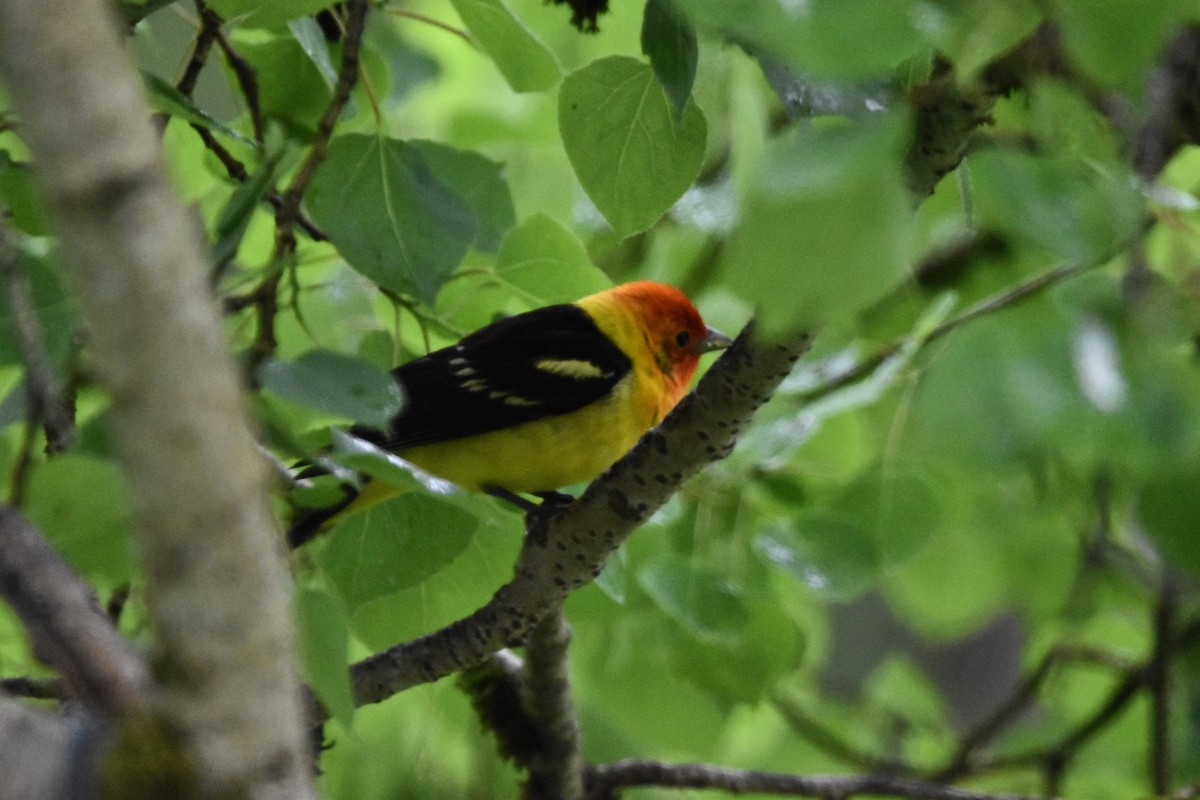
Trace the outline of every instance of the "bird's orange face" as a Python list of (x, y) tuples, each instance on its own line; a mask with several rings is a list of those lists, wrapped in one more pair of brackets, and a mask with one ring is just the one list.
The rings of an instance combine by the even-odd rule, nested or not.
[(651, 282), (643, 281), (621, 285), (615, 289), (638, 314), (641, 319), (648, 342), (666, 379), (669, 389), (678, 397), (685, 392), (698, 366), (700, 354), (726, 345), (730, 342), (726, 337), (709, 329), (687, 296), (673, 287)]

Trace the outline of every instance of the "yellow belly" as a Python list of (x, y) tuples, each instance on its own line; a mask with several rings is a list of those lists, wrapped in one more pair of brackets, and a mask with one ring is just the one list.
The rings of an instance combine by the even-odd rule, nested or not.
[(400, 455), (428, 472), (453, 482), (466, 489), (478, 491), (488, 487), (498, 487), (514, 492), (548, 491), (594, 479), (628, 451), (646, 430), (658, 421), (652, 410), (632, 416), (625, 395), (629, 388), (621, 385), (607, 398), (578, 411), (480, 435), (403, 450)]

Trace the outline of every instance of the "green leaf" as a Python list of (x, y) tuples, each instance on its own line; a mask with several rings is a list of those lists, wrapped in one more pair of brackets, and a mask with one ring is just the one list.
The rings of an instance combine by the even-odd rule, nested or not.
[[(68, 350), (76, 325), (71, 303), (65, 293), (56, 272), (44, 259), (27, 254), (22, 254), (20, 266), (27, 274), (31, 289), (31, 298), (48, 352), (55, 359), (62, 358)], [(15, 320), (7, 290), (0, 293), (0, 364), (20, 364), (24, 361), (15, 332)]]
[(558, 115), (560, 131), (566, 152), (584, 190), (621, 238), (648, 228), (684, 193), (699, 172), (705, 149), (707, 124), (694, 102), (688, 104), (681, 115), (677, 115), (650, 67), (632, 58), (615, 56), (597, 60), (566, 77), (560, 90)]
[(878, 572), (880, 559), (873, 536), (852, 517), (827, 510), (806, 510), (795, 514), (789, 524), (774, 524), (758, 537), (755, 544), (765, 557), (812, 590), (836, 600), (852, 599), (870, 586)]
[(1137, 500), (1137, 515), (1145, 529), (1169, 562), (1190, 572), (1192, 576), (1200, 578), (1200, 479), (1200, 470), (1193, 465), (1189, 468), (1171, 472), (1147, 481), (1140, 489)]
[(1162, 53), (1169, 35), (1185, 12), (1181, 4), (1169, 2), (1144, 2), (1140, 0), (1057, 0), (1055, 4), (1055, 21), (1059, 26), (1067, 52), (1085, 70), (1108, 84), (1135, 91), (1143, 90), (1146, 71)]
[(543, 214), (535, 214), (510, 231), (500, 245), (495, 268), (496, 275), (541, 305), (572, 302), (584, 296), (610, 287), (611, 283), (603, 273), (593, 265), (582, 242), (578, 238), (550, 216)]
[(432, 494), (441, 495), (447, 499), (466, 496), (453, 483), (429, 474), (394, 453), (380, 448), (369, 442), (337, 429), (332, 429), (333, 450), (331, 454), (340, 464), (393, 487), (404, 489), (421, 489)]
[(386, 595), (421, 583), (450, 564), (468, 547), (479, 525), (477, 517), (435, 497), (410, 492), (350, 514), (331, 531), (328, 544), (319, 553), (317, 560), (344, 601), (352, 608)]
[(225, 20), (236, 21), (239, 26), (266, 28), (273, 27), (298, 17), (315, 14), (330, 5), (329, 0), (212, 0), (207, 5)]
[(897, 743), (903, 748), (898, 752), (907, 761), (915, 763), (930, 763), (946, 757), (954, 743), (949, 722), (949, 709), (937, 684), (905, 655), (889, 655), (870, 675), (863, 688), (870, 707), (883, 709), (908, 723), (904, 732), (898, 732)]
[(902, 465), (890, 465), (869, 470), (848, 486), (835, 503), (835, 507), (848, 518), (853, 519), (875, 539), (877, 552), (885, 565), (901, 562), (911, 556), (933, 536), (942, 523), (942, 509), (936, 486), (928, 476), (914, 468)]
[(682, 114), (690, 96), (696, 73), (698, 58), (698, 46), (695, 28), (689, 19), (677, 11), (672, 0), (647, 0), (643, 14), (643, 24), (641, 32), (641, 48), (643, 53), (648, 56), (655, 75), (671, 100), (677, 114)]
[(929, 26), (928, 31), (939, 52), (955, 65), (956, 73), (971, 77), (992, 61), (1027, 38), (1044, 19), (1034, 0), (1008, 0), (998, 3), (987, 0), (960, 0), (960, 2), (939, 4), (936, 24)]
[(674, 557), (662, 556), (647, 564), (637, 574), (637, 583), (655, 603), (661, 611), (699, 639), (731, 647), (742, 642), (748, 617), (747, 608), (739, 595), (712, 573), (697, 569)]
[(127, 484), (119, 468), (113, 463), (88, 456), (65, 454), (38, 465), (29, 478), (25, 506), (26, 515), (46, 536), (65, 559), (82, 575), (114, 585), (128, 581), (132, 575), (133, 561), (129, 533), (133, 524)]
[(1117, 248), (1131, 239), (1141, 222), (1144, 202), (1128, 175), (1105, 173), (1082, 161), (1034, 154), (992, 150), (972, 156), (969, 163), (976, 204), (981, 225), (1004, 231), (1025, 242), (1081, 264), (1092, 264), (1110, 258)]
[(329, 46), (322, 30), (312, 15), (288, 21), (287, 27), (304, 53), (309, 57), (329, 88), (333, 88), (337, 81), (337, 71), (334, 67), (329, 54)]
[(503, 174), (505, 167), (474, 152), (459, 150), (440, 143), (426, 140), (415, 140), (407, 143), (423, 156), (433, 175), (465, 201), (474, 213), (478, 225), (472, 247), (483, 252), (496, 253), (503, 236), (516, 224), (511, 192)]
[(914, 224), (911, 200), (901, 176), (900, 162), (908, 131), (903, 119), (889, 117), (872, 124), (863, 123), (850, 128), (807, 128), (769, 143), (762, 163), (750, 179), (740, 216), (724, 258), (725, 281), (758, 307), (758, 320), (771, 331), (796, 330), (843, 318), (873, 304), (907, 275), (913, 254)]
[[(238, 36), (235, 41), (239, 53), (258, 75), (258, 106), (264, 119), (278, 121), (297, 138), (312, 138), (333, 94), (318, 67), (302, 45), (289, 33), (280, 32), (264, 40), (261, 34), (254, 36)], [(237, 85), (236, 77), (229, 71), (229, 80), (232, 85)]]
[(235, 258), (254, 212), (273, 184), (277, 159), (268, 159), (248, 180), (237, 186), (218, 216), (213, 233), (216, 240), (211, 246), (209, 256), (212, 269), (219, 273)]
[(326, 412), (339, 415), (360, 423), (383, 428), (402, 406), (401, 389), (388, 373), (361, 359), (325, 350), (310, 350), (293, 361), (269, 360), (260, 368), (259, 377), (264, 387), (289, 400)]
[[(466, 616), (486, 603), (498, 587), (512, 578), (512, 570), (522, 539), (522, 528), (518, 514), (494, 514), (481, 520), (481, 527), (461, 555), (418, 585), (382, 596), (354, 609), (351, 625), (354, 636), (373, 650), (379, 650), (438, 629)], [(429, 528), (427, 536), (436, 537), (441, 532)], [(341, 534), (334, 532), (333, 539)]]
[(940, 528), (933, 539), (910, 558), (881, 574), (880, 583), (889, 604), (911, 629), (935, 639), (950, 639), (964, 636), (978, 630), (1006, 606), (1009, 591), (1021, 592), (1021, 587), (1007, 587), (1005, 571), (995, 552), (1007, 545), (1006, 539), (998, 534), (995, 520), (977, 514)]
[(714, 694), (721, 700), (748, 703), (758, 702), (782, 677), (795, 668), (803, 650), (803, 639), (794, 622), (770, 596), (746, 597), (747, 620), (736, 646), (727, 646), (710, 638), (699, 639), (692, 636), (679, 636), (672, 643), (671, 658), (677, 674)]
[(50, 234), (49, 222), (32, 168), (28, 164), (15, 161), (7, 150), (0, 150), (0, 200), (10, 216), (6, 219), (6, 223), (30, 235), (43, 236)]
[(538, 37), (522, 22), (502, 0), (452, 0), (453, 5), (464, 23), (481, 47), (492, 59), (512, 89), (517, 92), (545, 91), (556, 85), (561, 77), (561, 69), (554, 55)]
[(302, 588), (295, 598), (295, 610), (301, 655), (300, 661), (303, 678), (330, 715), (347, 727), (351, 724), (355, 708), (348, 667), (348, 629), (346, 615), (337, 600), (326, 591), (312, 588)]
[(729, 2), (725, 0), (676, 0), (681, 11), (689, 15), (699, 24), (722, 32), (728, 39), (757, 50), (761, 49), (818, 78), (858, 81), (884, 76), (929, 45), (924, 29), (937, 24), (942, 11), (906, 1), (881, 4), (875, 0), (807, 0), (801, 5), (770, 2)]
[(415, 296), (430, 306), (445, 281), (459, 264), (476, 235), (477, 224), (469, 203), (440, 179), (418, 148), (398, 140), (351, 133), (332, 140), (326, 159), (315, 175), (305, 201), (315, 223), (322, 228), (347, 262), (357, 271), (387, 289)]
[(253, 140), (236, 131), (200, 109), (189, 99), (172, 86), (156, 76), (149, 73), (143, 73), (143, 78), (148, 91), (151, 104), (158, 111), (184, 120), (210, 130), (217, 131), (244, 144), (255, 145)]

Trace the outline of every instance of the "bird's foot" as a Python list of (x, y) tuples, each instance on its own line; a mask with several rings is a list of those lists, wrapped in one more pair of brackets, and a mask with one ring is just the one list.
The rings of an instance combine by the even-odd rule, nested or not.
[(549, 527), (552, 521), (563, 514), (566, 510), (575, 500), (573, 496), (564, 493), (551, 491), (535, 493), (543, 502), (526, 512), (526, 533), (529, 540), (542, 547), (547, 543)]
[(561, 515), (576, 499), (571, 495), (554, 491), (532, 493), (541, 499), (542, 503), (535, 503), (511, 491), (498, 487), (486, 487), (486, 493), (512, 504), (524, 512), (526, 533), (530, 541), (541, 546), (545, 546), (549, 526), (553, 519)]

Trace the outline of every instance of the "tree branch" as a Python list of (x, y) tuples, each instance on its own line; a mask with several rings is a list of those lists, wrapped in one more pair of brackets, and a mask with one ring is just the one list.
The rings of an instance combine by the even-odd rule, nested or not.
[(148, 681), (146, 667), (100, 609), (91, 590), (20, 513), (11, 507), (0, 507), (0, 593), (16, 612), (30, 634), (37, 657), (62, 675), (70, 694), (102, 711), (115, 714), (128, 710), (143, 701)]
[(1175, 152), (1183, 145), (1200, 141), (1200, 100), (1195, 89), (1200, 83), (1200, 25), (1185, 26), (1172, 40), (1162, 61), (1149, 78), (1146, 94), (1148, 111), (1147, 116), (1137, 134), (1133, 163), (1138, 175), (1149, 183), (1155, 179)]
[[(573, 590), (593, 580), (611, 553), (701, 467), (728, 454), (755, 410), (766, 401), (810, 343), (806, 334), (785, 343), (766, 343), (754, 337), (752, 324), (710, 369), (692, 394), (685, 398), (660, 426), (647, 433), (634, 449), (588, 487), (584, 494), (563, 512), (531, 530), (518, 557), (513, 578), (483, 608), (441, 630), (367, 658), (352, 666), (352, 682), (358, 704), (378, 702), (410, 686), (435, 680), (474, 665), (523, 636)], [(325, 713), (314, 709), (320, 719)]]
[[(1020, 283), (989, 296), (935, 327), (921, 344), (926, 345), (943, 337), (974, 320), (1007, 309), (1038, 295), (1047, 289), (1084, 271), (1086, 267), (1068, 264), (1057, 266), (1035, 275)], [(880, 366), (901, 351), (908, 339), (899, 339), (882, 346), (865, 356), (856, 363), (814, 386), (794, 395), (802, 403), (807, 404), (853, 384), (869, 376)]]
[(964, 736), (958, 748), (946, 765), (935, 772), (931, 779), (949, 782), (974, 773), (980, 750), (994, 740), (1016, 720), (1021, 712), (1029, 708), (1036, 700), (1039, 691), (1053, 670), (1064, 662), (1074, 661), (1105, 665), (1121, 671), (1128, 672), (1136, 668), (1116, 659), (1110, 652), (1087, 647), (1061, 645), (1050, 650), (1036, 667), (1018, 686), (1009, 699), (996, 708), (990, 715)]
[(318, 125), (314, 140), (306, 156), (276, 206), (276, 225), (273, 269), (254, 291), (258, 324), (249, 364), (251, 372), (276, 350), (275, 319), (278, 309), (278, 290), (282, 275), (282, 264), (295, 253), (296, 245), (294, 227), (301, 218), (300, 205), (303, 195), (317, 168), (324, 159), (335, 125), (343, 110), (358, 76), (359, 53), (368, 7), (368, 0), (350, 0), (347, 29), (338, 76), (331, 100)]
[(733, 769), (703, 764), (668, 764), (647, 760), (625, 760), (595, 767), (588, 772), (586, 799), (591, 800), (614, 800), (619, 789), (640, 786), (723, 790), (734, 794), (755, 793), (820, 798), (827, 800), (845, 800), (859, 794), (905, 798), (912, 800), (1034, 800), (1022, 795), (984, 793), (912, 779), (869, 775), (857, 776), (826, 775), (806, 776)]
[(68, 697), (62, 680), (58, 678), (36, 678), (20, 676), (0, 678), (0, 694), (6, 694), (16, 698), (23, 698), (61, 701)]
[[(27, 413), (31, 424), (43, 424), (46, 435), (46, 451), (56, 453), (70, 448), (74, 440), (75, 432), (74, 417), (65, 398), (62, 384), (54, 370), (46, 350), (42, 328), (35, 310), (29, 278), (9, 237), (7, 229), (0, 220), (0, 275), (12, 314), (14, 332), (25, 366), (26, 393), (28, 406)], [(20, 491), (14, 490), (14, 502), (20, 502)]]
[[(1082, 720), (1056, 743), (1047, 747), (1037, 748), (1013, 755), (995, 758), (989, 761), (977, 761), (974, 774), (1003, 769), (1042, 767), (1048, 772), (1048, 793), (1055, 794), (1057, 781), (1081, 748), (1102, 731), (1114, 719), (1127, 708), (1129, 704), (1151, 682), (1153, 656), (1125, 671), (1121, 679), (1104, 700), (1091, 714)], [(1191, 647), (1200, 640), (1200, 619), (1193, 619), (1174, 632), (1170, 639), (1170, 652), (1176, 653)]]
[(876, 774), (897, 775), (910, 775), (914, 771), (908, 763), (888, 759), (856, 749), (817, 721), (794, 700), (781, 693), (771, 695), (771, 703), (795, 733), (825, 753), (856, 768)]
[(499, 752), (530, 773), (523, 796), (531, 800), (579, 800), (583, 795), (583, 761), (580, 753), (578, 722), (571, 699), (567, 669), (567, 648), (570, 632), (560, 609), (555, 609), (532, 629), (527, 645), (525, 661), (506, 650), (494, 654), (478, 665), (462, 671), (459, 681), (484, 725), (496, 737)]
[(560, 606), (552, 611), (532, 629), (526, 648), (525, 680), (523, 684), (523, 705), (529, 718), (537, 727), (541, 744), (528, 764), (529, 776), (526, 793), (527, 800), (579, 800), (583, 794), (583, 777), (578, 722), (571, 697), (568, 670), (568, 649), (570, 630)]
[(1156, 796), (1165, 796), (1171, 789), (1170, 705), (1171, 696), (1170, 667), (1175, 617), (1177, 609), (1176, 589), (1171, 575), (1164, 575), (1153, 614), (1154, 634), (1153, 650), (1148, 665), (1148, 686), (1151, 698), (1149, 772), (1151, 792)]
[(206, 789), (254, 796), (313, 797), (294, 666), (288, 595), (276, 524), (268, 502), (268, 483), (209, 290), (201, 243), (161, 166), (156, 134), (106, 3), (100, 0), (14, 0), (0, 4), (0, 69), (23, 120), (22, 133), (38, 164), (49, 204), (57, 220), (74, 294), (90, 332), (89, 355), (99, 383), (112, 397), (109, 420), (133, 492), (156, 652), (158, 710), (194, 752)]

